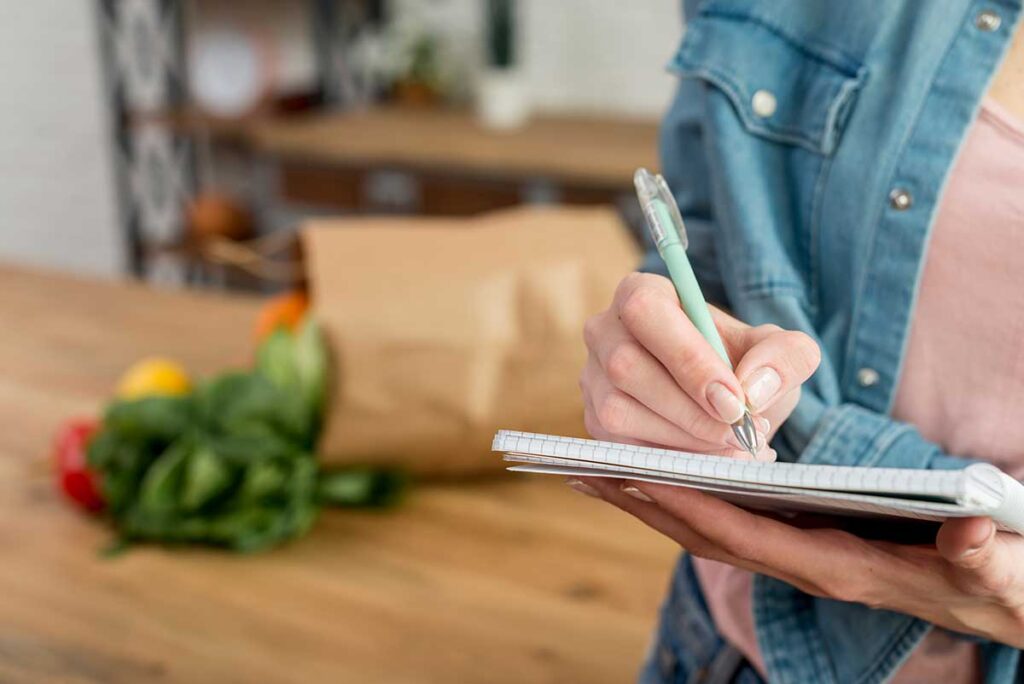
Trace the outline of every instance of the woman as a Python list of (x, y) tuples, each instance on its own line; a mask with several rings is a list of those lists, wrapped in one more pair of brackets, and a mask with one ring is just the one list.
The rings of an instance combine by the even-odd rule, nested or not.
[[(757, 414), (766, 445), (758, 457), (827, 464), (958, 469), (973, 459), (989, 460), (1019, 477), (1024, 473), (1024, 32), (1017, 30), (1021, 0), (987, 2), (708, 0), (687, 3), (687, 32), (671, 67), (682, 76), (676, 100), (663, 125), (662, 162), (690, 233), (690, 256), (708, 297), (722, 306), (716, 320), (735, 363), (734, 372), (721, 362), (680, 311), (671, 283), (658, 274), (635, 274), (624, 280), (608, 310), (589, 321), (584, 335), (591, 355), (582, 377), (588, 429), (596, 437), (741, 457), (727, 427), (747, 401)], [(1024, 538), (997, 531), (988, 518), (947, 522), (929, 546), (869, 542), (836, 530), (803, 530), (691, 491), (643, 483), (584, 479), (569, 484), (622, 508), (687, 548), (673, 581), (644, 681), (907, 682), (1024, 682)]]

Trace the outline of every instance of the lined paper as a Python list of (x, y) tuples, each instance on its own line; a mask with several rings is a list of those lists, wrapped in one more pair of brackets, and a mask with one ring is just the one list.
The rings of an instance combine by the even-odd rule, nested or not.
[(561, 458), (591, 464), (603, 464), (640, 469), (654, 473), (684, 475), (716, 480), (773, 485), (804, 489), (901, 495), (960, 500), (965, 496), (965, 480), (962, 471), (872, 468), (744, 461), (717, 456), (566, 437), (502, 430), (496, 436), (492, 445), (492, 450), (506, 453)]
[(521, 472), (632, 479), (695, 488), (745, 507), (787, 513), (811, 512), (850, 517), (882, 517), (941, 522), (950, 517), (991, 516), (1001, 528), (1024, 533), (1024, 486), (989, 464), (973, 464), (961, 470), (923, 470), (817, 465), (793, 463), (763, 463), (708, 455), (567, 437), (503, 430), (496, 434), (492, 448), (514, 464), (508, 469)]

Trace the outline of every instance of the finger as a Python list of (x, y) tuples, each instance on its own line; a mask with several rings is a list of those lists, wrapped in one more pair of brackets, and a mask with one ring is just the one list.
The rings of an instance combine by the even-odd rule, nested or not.
[(634, 339), (618, 319), (601, 326), (600, 334), (588, 341), (592, 355), (596, 356), (603, 372), (614, 387), (632, 397), (651, 410), (708, 445), (714, 450), (725, 444), (737, 449), (742, 448), (729, 426), (713, 418), (681, 389), (663, 365)]
[(895, 569), (892, 563), (885, 563), (882, 552), (855, 536), (836, 530), (802, 530), (777, 520), (755, 514), (696, 490), (637, 481), (636, 487), (650, 497), (661, 507), (695, 532), (733, 556), (770, 568), (777, 572), (799, 579), (802, 583), (818, 587), (829, 596), (845, 601), (878, 602), (878, 598), (871, 593), (894, 577)]
[(777, 432), (779, 427), (792, 413), (800, 399), (802, 391), (800, 387), (796, 387), (773, 402), (769, 408), (762, 413), (754, 417), (760, 431), (764, 432), (767, 441), (771, 440)]
[(798, 331), (785, 331), (776, 329), (748, 349), (736, 368), (736, 375), (740, 379), (747, 403), (752, 411), (759, 413), (767, 409), (778, 399), (804, 383), (818, 367), (821, 357), (819, 346), (810, 336)]
[(654, 503), (646, 503), (622, 491), (621, 484), (632, 484), (609, 478), (593, 477), (581, 479), (598, 494), (601, 498), (633, 516), (662, 534), (672, 539), (688, 552), (698, 557), (725, 563), (748, 571), (771, 576), (796, 586), (806, 592), (821, 595), (820, 588), (811, 585), (796, 577), (761, 564), (737, 557), (717, 546), (674, 517)]
[(666, 368), (679, 387), (712, 418), (730, 425), (741, 418), (745, 410), (742, 390), (738, 380), (727, 363), (714, 350), (683, 312), (674, 293), (668, 294), (663, 287), (636, 287), (617, 302), (617, 314), (630, 334)]
[(587, 432), (593, 439), (603, 441), (613, 441), (614, 436), (604, 430), (596, 418), (594, 407), (588, 392), (584, 392), (583, 396), (584, 400), (584, 426)]
[(958, 567), (967, 568), (981, 567), (989, 562), (994, 551), (995, 543), (996, 527), (990, 518), (982, 517), (950, 519), (941, 526), (936, 538), (936, 546), (943, 558)]
[(594, 439), (602, 441), (626, 444), (632, 444), (637, 446), (652, 447), (659, 447), (659, 445), (641, 440), (618, 437), (605, 430), (596, 419), (596, 412), (588, 395), (584, 393), (584, 426), (588, 434)]
[(999, 534), (991, 518), (976, 517), (949, 520), (940, 529), (936, 539), (936, 546), (941, 556), (954, 567), (956, 585), (969, 594), (993, 597), (1010, 602), (1024, 597), (1017, 597), (1024, 573), (1020, 568), (1021, 538), (1008, 539), (1006, 535)]
[(737, 319), (730, 314), (714, 306), (709, 306), (709, 310), (716, 327), (734, 366), (738, 364), (748, 349), (769, 335), (782, 330), (779, 326), (769, 324), (758, 326), (751, 326)]
[(677, 295), (673, 284), (667, 277), (650, 273), (634, 272), (625, 277), (616, 289), (613, 301), (613, 310), (621, 307), (622, 302), (629, 298), (637, 289), (649, 289), (657, 291), (669, 298), (676, 297), (678, 302)]
[(722, 443), (709, 443), (689, 433), (648, 408), (634, 398), (616, 388), (605, 375), (595, 359), (591, 356), (584, 370), (586, 394), (592, 408), (592, 421), (596, 421), (599, 433), (610, 435), (614, 442), (624, 439), (639, 440), (681, 450), (726, 455), (750, 460), (751, 456), (743, 450), (739, 443), (724, 447)]

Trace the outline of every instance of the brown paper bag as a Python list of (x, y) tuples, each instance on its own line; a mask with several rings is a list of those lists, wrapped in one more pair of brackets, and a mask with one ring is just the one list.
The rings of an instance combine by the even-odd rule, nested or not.
[(585, 356), (581, 333), (585, 318), (609, 305), (616, 283), (639, 263), (638, 250), (615, 213), (609, 209), (526, 208), (499, 212), (470, 219), (373, 218), (312, 220), (302, 231), (314, 311), (329, 340), (334, 358), (331, 395), (319, 451), (324, 463), (395, 463), (417, 473), (464, 474), (501, 469), (503, 463), (489, 450), (494, 431), (504, 428), (582, 436), (582, 407), (577, 381)]

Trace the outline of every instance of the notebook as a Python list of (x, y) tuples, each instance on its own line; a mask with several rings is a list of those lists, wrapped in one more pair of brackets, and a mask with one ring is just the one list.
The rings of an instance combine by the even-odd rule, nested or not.
[(977, 463), (960, 470), (922, 470), (816, 465), (780, 462), (764, 463), (669, 450), (566, 437), (502, 430), (496, 434), (491, 449), (503, 453), (511, 471), (561, 475), (621, 478), (695, 488), (745, 508), (772, 511), (788, 517), (806, 513), (862, 520), (895, 519), (933, 523), (956, 517), (990, 516), (1005, 530), (1024, 534), (1024, 486), (991, 464)]

